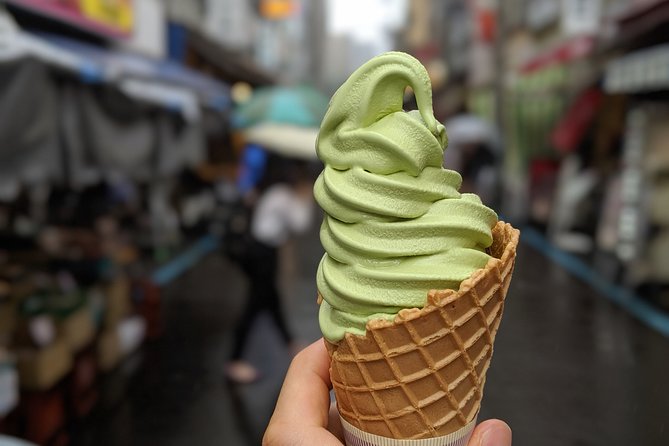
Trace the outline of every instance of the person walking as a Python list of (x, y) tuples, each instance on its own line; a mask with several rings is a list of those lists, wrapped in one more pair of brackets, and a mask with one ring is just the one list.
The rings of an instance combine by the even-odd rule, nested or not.
[(295, 340), (286, 321), (281, 304), (281, 297), (278, 287), (279, 249), (291, 236), (305, 231), (312, 221), (313, 207), (313, 184), (302, 176), (294, 164), (288, 164), (271, 159), (268, 163), (266, 172), (258, 187), (259, 191), (252, 214), (249, 239), (245, 254), (239, 263), (249, 282), (248, 298), (244, 312), (237, 325), (231, 360), (226, 367), (226, 374), (233, 382), (248, 383), (256, 381), (260, 376), (258, 371), (247, 361), (243, 359), (243, 352), (254, 321), (264, 311), (268, 312), (288, 350), (296, 350)]

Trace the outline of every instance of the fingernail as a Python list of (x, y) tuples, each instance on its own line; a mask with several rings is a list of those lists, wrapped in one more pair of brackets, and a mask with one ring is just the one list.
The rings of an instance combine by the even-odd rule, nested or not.
[(484, 431), (481, 436), (481, 441), (479, 446), (511, 446), (511, 433), (510, 429), (507, 425), (503, 424), (493, 424)]

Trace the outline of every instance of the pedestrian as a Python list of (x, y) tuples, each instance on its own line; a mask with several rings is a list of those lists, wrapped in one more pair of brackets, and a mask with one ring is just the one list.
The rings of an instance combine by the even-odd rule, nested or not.
[(463, 181), (460, 192), (476, 193), (487, 206), (495, 207), (501, 197), (499, 191), (501, 160), (501, 145), (498, 130), (493, 124), (478, 116), (467, 111), (466, 107), (462, 106), (457, 114), (447, 120), (445, 124), (448, 137), (448, 145), (444, 153), (444, 167), (461, 173)]
[(230, 380), (240, 383), (249, 383), (259, 379), (259, 373), (248, 361), (243, 360), (243, 352), (254, 321), (264, 311), (268, 312), (283, 341), (292, 354), (298, 348), (284, 315), (281, 304), (281, 299), (278, 287), (279, 249), (291, 236), (305, 231), (312, 221), (313, 205), (312, 184), (294, 162), (270, 157), (267, 163), (266, 170), (262, 179), (259, 183), (251, 218), (250, 231), (244, 254), (239, 262), (249, 282), (248, 296), (244, 312), (237, 325), (231, 360), (226, 367), (226, 374)]

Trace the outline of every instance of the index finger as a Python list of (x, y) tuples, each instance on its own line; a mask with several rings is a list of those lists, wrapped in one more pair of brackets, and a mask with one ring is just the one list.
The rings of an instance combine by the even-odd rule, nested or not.
[(299, 444), (318, 444), (319, 446), (342, 445), (342, 442), (327, 430), (330, 404), (329, 391), (331, 387), (329, 372), (330, 361), (322, 338), (299, 353), (292, 362), (287, 374), (273, 415), (264, 436), (263, 445), (270, 446), (283, 446)]
[(322, 339), (320, 339), (303, 350), (294, 358), (289, 368), (280, 393), (272, 420), (290, 423), (298, 423), (303, 426), (327, 427), (330, 398), (329, 393), (331, 386), (329, 371), (330, 359)]

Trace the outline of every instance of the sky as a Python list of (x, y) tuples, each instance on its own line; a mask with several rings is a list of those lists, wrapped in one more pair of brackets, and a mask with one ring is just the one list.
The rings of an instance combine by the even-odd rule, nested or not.
[(368, 44), (383, 51), (392, 49), (392, 43), (391, 33), (404, 26), (408, 10), (408, 0), (327, 0), (327, 20), (328, 30), (334, 34), (347, 34), (357, 41), (363, 43)]

